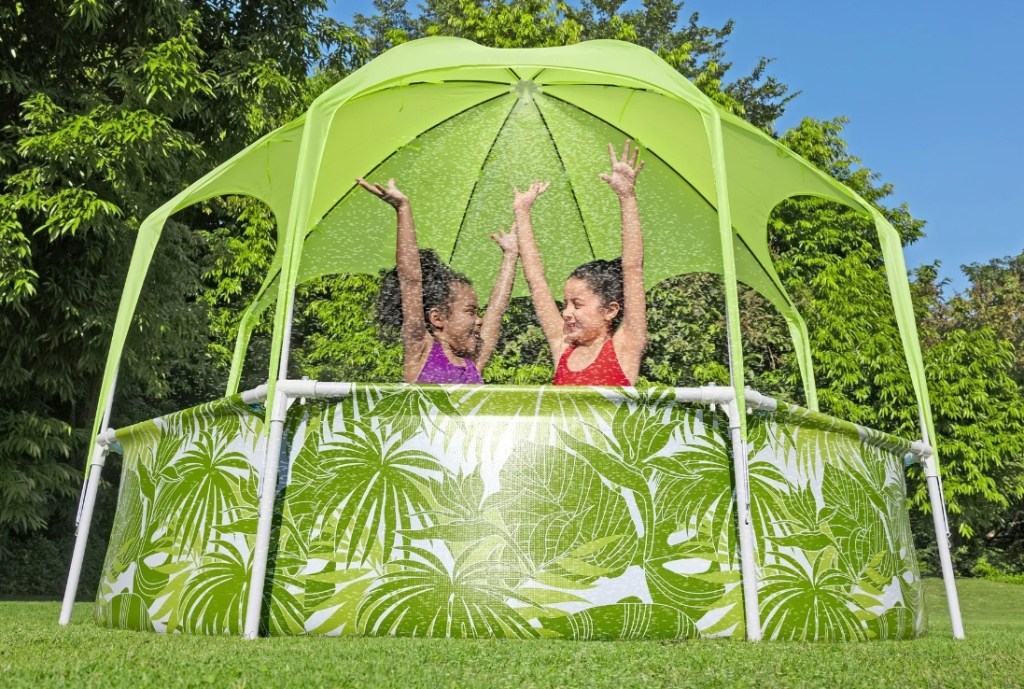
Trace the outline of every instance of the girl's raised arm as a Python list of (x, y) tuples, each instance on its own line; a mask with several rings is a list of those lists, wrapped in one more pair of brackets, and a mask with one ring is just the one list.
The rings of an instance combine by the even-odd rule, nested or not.
[(502, 317), (508, 305), (513, 287), (519, 254), (518, 242), (515, 225), (507, 234), (501, 229), (489, 236), (503, 249), (503, 260), (486, 307), (480, 332), (481, 346), (474, 363), (481, 372), (495, 350), (500, 333)]
[(621, 158), (617, 157), (613, 145), (609, 143), (609, 153), (612, 173), (599, 175), (617, 194), (620, 204), (622, 231), (623, 321), (614, 336), (615, 349), (624, 373), (632, 382), (638, 377), (642, 354), (647, 342), (647, 327), (646, 300), (643, 278), (643, 265), (644, 253), (642, 233), (635, 190), (636, 177), (645, 165), (639, 160), (639, 145), (631, 149), (632, 141), (626, 140)]
[(515, 188), (514, 210), (517, 232), (519, 240), (519, 250), (524, 272), (531, 294), (535, 310), (556, 363), (564, 350), (563, 337), (563, 320), (545, 278), (542, 262), (533, 232), (530, 212), (535, 199), (548, 188), (549, 182), (535, 182), (526, 190), (522, 192)]
[(408, 197), (397, 188), (394, 179), (389, 179), (387, 188), (378, 183), (371, 184), (358, 177), (357, 184), (395, 208), (397, 215), (396, 264), (401, 296), (402, 312), (402, 326), (401, 331), (404, 359), (404, 378), (406, 382), (414, 382), (421, 370), (432, 345), (432, 339), (426, 328), (424, 319), (422, 273), (413, 217)]

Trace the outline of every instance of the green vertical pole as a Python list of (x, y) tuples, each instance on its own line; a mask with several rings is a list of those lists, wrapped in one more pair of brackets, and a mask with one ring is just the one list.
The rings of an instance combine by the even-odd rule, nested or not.
[[(745, 410), (744, 395), (744, 371), (740, 325), (740, 319), (733, 233), (727, 179), (725, 158), (720, 117), (716, 110), (712, 110), (705, 118), (711, 153), (712, 165), (716, 191), (716, 200), (723, 265), (723, 279), (726, 302), (726, 325), (731, 383), (741, 411)], [(746, 429), (745, 412), (739, 416), (742, 436), (746, 440)]]
[(228, 381), (226, 387), (225, 396), (230, 396), (237, 393), (247, 350), (256, 318), (259, 312), (258, 305), (258, 300), (254, 300), (244, 314), (239, 324)]
[(938, 441), (931, 412), (927, 383), (905, 263), (899, 235), (879, 211), (869, 206), (877, 230), (884, 259), (887, 279), (909, 371), (918, 402), (921, 439), (932, 451), (920, 460), (925, 473), (936, 536), (936, 541), (954, 638), (963, 640), (964, 632), (948, 537), (949, 529), (937, 448)]
[(285, 245), (279, 279), (269, 371), (265, 424), (267, 436), (266, 451), (260, 477), (260, 490), (256, 537), (253, 550), (249, 589), (243, 626), (243, 639), (255, 639), (258, 635), (265, 583), (278, 471), (288, 399), (278, 384), (287, 379), (291, 326), (298, 269), (307, 227), (310, 221), (311, 207), (331, 117), (324, 114), (320, 101), (314, 101), (308, 111), (299, 152), (292, 196), (284, 236)]
[(750, 511), (749, 478), (746, 437), (746, 408), (740, 320), (733, 237), (723, 138), (719, 113), (713, 107), (703, 115), (710, 147), (712, 167), (716, 191), (716, 199), (723, 264), (723, 280), (726, 299), (726, 327), (729, 355), (729, 364), (734, 400), (728, 407), (730, 436), (733, 453), (735, 481), (735, 499), (738, 524), (746, 635), (749, 641), (761, 640), (761, 629), (759, 611), (756, 554)]
[(813, 363), (810, 348), (809, 337), (805, 322), (795, 308), (791, 306), (791, 313), (785, 316), (795, 348), (798, 364), (801, 374), (807, 407), (813, 411), (819, 411), (815, 380), (814, 381)]

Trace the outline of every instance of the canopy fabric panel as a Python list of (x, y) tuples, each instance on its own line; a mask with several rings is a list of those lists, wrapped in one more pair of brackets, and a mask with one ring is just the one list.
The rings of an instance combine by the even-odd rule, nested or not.
[[(618, 214), (614, 196), (596, 176), (608, 166), (606, 145), (630, 137), (642, 145), (648, 166), (637, 185), (645, 236), (646, 286), (680, 272), (707, 271), (733, 275), (767, 297), (789, 321), (806, 379), (811, 361), (800, 318), (773, 268), (767, 242), (767, 219), (774, 206), (787, 197), (810, 194), (834, 199), (871, 213), (870, 205), (745, 121), (721, 111), (692, 84), (647, 49), (614, 40), (545, 49), (491, 49), (457, 38), (429, 38), (405, 44), (385, 53), (319, 96), (304, 116), (261, 139), (198, 181), (148, 218), (141, 229), (111, 345), (100, 399), (108, 397), (141, 285), (164, 221), (178, 209), (218, 194), (248, 194), (266, 201), (279, 220), (277, 256), (250, 316), (271, 302), (289, 303), (297, 282), (332, 272), (373, 272), (394, 263), (394, 213), (384, 204), (354, 187), (354, 177), (396, 178), (413, 203), (421, 245), (430, 246), (473, 279), (481, 296), (486, 298), (500, 255), (486, 235), (511, 221), (511, 186), (549, 178), (553, 186), (535, 205), (534, 221), (547, 273), (555, 292), (573, 267), (593, 257), (612, 257), (619, 253)], [(725, 198), (735, 245), (734, 264), (722, 255), (718, 210)], [(278, 308), (270, 376), (273, 384), (285, 342), (287, 308)], [(901, 330), (914, 328), (907, 290), (893, 289)], [(903, 333), (912, 371), (921, 365), (915, 338)], [(728, 172), (725, 194), (716, 185), (715, 160), (723, 160)], [(888, 263), (900, 249), (898, 240), (881, 242)], [(707, 123), (713, 119), (722, 131), (711, 139)], [(923, 377), (915, 376), (919, 399), (923, 399)], [(882, 219), (879, 232), (896, 234)], [(906, 277), (890, 274), (890, 280), (906, 284)]]

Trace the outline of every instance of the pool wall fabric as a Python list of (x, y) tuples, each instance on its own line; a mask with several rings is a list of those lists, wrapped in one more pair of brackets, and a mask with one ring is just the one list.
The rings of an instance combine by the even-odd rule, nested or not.
[(746, 625), (735, 495), (747, 493), (756, 564), (757, 623), (764, 639), (845, 640), (914, 638), (924, 631), (922, 589), (908, 521), (903, 470), (910, 443), (779, 402), (776, 411), (748, 415), (749, 490), (737, 491), (728, 419), (721, 407), (679, 402), (673, 389), (359, 385), (343, 398), (298, 400), (287, 410), (277, 485), (258, 485), (267, 446), (263, 408), (234, 396), (117, 431), (123, 455), (119, 504), (95, 606), (97, 623), (113, 627), (171, 633), (240, 635), (244, 628), (261, 490), (275, 490), (274, 516), (259, 630), (265, 634), (364, 635), (602, 639), (745, 637)]

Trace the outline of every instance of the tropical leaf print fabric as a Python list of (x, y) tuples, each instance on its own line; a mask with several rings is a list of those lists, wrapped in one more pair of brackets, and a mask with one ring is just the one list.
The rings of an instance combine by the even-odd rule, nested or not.
[(872, 638), (911, 638), (924, 632), (923, 593), (909, 525), (902, 458), (911, 447), (907, 441), (807, 410), (782, 404), (774, 415), (756, 417), (750, 425), (750, 486), (753, 524), (758, 551), (760, 619), (765, 639), (862, 640)]
[(112, 627), (212, 634), (240, 634), (245, 602), (252, 544), (256, 526), (258, 473), (265, 450), (261, 410), (252, 409), (235, 396), (134, 426), (116, 434), (124, 452), (118, 506), (97, 597), (96, 622)]
[[(272, 634), (609, 639), (745, 635), (728, 423), (721, 412), (675, 403), (673, 391), (540, 387), (359, 385), (347, 398), (296, 403), (289, 409), (277, 494), (262, 629)], [(762, 624), (769, 638), (895, 638), (922, 630), (921, 596), (904, 500), (901, 457), (909, 444), (794, 408), (751, 421), (752, 518), (756, 534)], [(258, 473), (263, 451), (261, 415), (231, 398), (119, 432), (125, 454), (119, 509), (98, 598), (97, 621), (111, 626), (187, 633), (240, 633), (255, 535)]]

